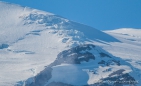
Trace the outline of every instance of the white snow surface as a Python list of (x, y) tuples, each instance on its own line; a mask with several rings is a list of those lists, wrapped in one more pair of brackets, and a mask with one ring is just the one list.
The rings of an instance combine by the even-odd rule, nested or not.
[[(108, 46), (108, 44), (105, 46), (104, 46), (107, 51), (108, 49), (108, 51), (116, 56), (120, 57), (124, 59), (133, 60), (131, 59), (138, 61), (140, 61), (140, 57), (141, 57), (139, 54), (141, 49), (141, 29), (126, 28), (122, 28), (120, 29), (115, 30), (103, 31), (106, 32), (108, 34), (109, 34), (114, 37), (121, 41), (122, 42), (116, 42), (110, 43)], [(110, 46), (112, 47), (109, 47)]]
[[(137, 74), (130, 72), (133, 71), (127, 65), (119, 66), (125, 69), (133, 75), (137, 80), (141, 80), (140, 76), (141, 64), (141, 58), (140, 54), (141, 46), (141, 29), (126, 28), (114, 30), (104, 31), (102, 32), (91, 27), (70, 21), (69, 20), (50, 13), (26, 7), (22, 7), (18, 5), (2, 2), (0, 0), (0, 70), (0, 86), (14, 86), (16, 82), (25, 80), (30, 77), (34, 76), (45, 68), (43, 67), (46, 66), (53, 62), (61, 51), (65, 50), (77, 45), (81, 44), (90, 43), (98, 46), (112, 54), (114, 56), (119, 57), (129, 63), (134, 67), (139, 70), (134, 70)], [(75, 85), (90, 84), (95, 83), (95, 76), (97, 80), (103, 77), (107, 77), (109, 72), (102, 73), (100, 72), (106, 69), (98, 65), (92, 66), (93, 62), (92, 60), (89, 62), (83, 62), (82, 65), (77, 65), (63, 64), (53, 67), (53, 76), (49, 82), (53, 81), (63, 81), (63, 82)], [(97, 74), (93, 74), (88, 71), (92, 70), (94, 71), (93, 67), (98, 68)], [(116, 70), (119, 68), (114, 66), (111, 72)], [(61, 71), (58, 75), (57, 71)], [(64, 77), (61, 79), (56, 77)], [(141, 86), (140, 82), (138, 86)], [(71, 73), (68, 71), (72, 71)]]

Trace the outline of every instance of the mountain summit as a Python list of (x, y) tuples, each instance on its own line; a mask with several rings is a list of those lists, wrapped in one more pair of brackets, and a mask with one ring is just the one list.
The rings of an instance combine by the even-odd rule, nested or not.
[[(29, 8), (30, 7), (25, 7), (0, 1), (0, 53), (0, 70), (1, 68), (0, 75), (0, 86), (85, 86), (83, 85), (90, 86), (113, 86), (136, 85), (140, 85), (140, 72), (141, 66), (136, 67), (136, 65), (140, 65), (139, 60), (140, 55), (138, 54), (141, 49), (140, 45), (140, 35), (132, 37), (133, 40), (129, 40), (125, 39), (126, 37), (131, 38), (131, 36), (127, 34), (123, 36), (122, 32), (114, 33), (118, 31), (100, 31), (96, 29), (89, 26), (74, 22), (51, 13)], [(132, 56), (136, 56), (136, 59), (129, 57)], [(132, 53), (131, 50), (135, 50)], [(131, 55), (127, 54), (130, 52)]]

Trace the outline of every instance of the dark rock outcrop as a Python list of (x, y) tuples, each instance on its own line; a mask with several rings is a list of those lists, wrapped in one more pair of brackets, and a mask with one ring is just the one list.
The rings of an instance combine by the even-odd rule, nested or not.
[[(88, 51), (93, 49), (95, 46), (91, 44), (84, 44), (86, 45), (82, 45), (69, 49), (64, 51), (58, 54), (58, 55), (55, 61), (51, 64), (50, 65), (50, 66), (54, 66), (59, 65), (62, 63), (75, 64), (81, 64), (82, 61), (86, 61), (87, 62), (91, 59), (93, 59), (94, 61), (95, 57), (92, 53), (88, 52)], [(82, 52), (83, 51), (85, 52)]]
[[(55, 82), (53, 81), (49, 83), (46, 85), (47, 82), (51, 79), (52, 75), (52, 71), (53, 71), (52, 67), (58, 65), (63, 64), (61, 63), (74, 64), (81, 64), (82, 61), (89, 62), (90, 58), (92, 60), (96, 60), (96, 58), (93, 53), (89, 52), (97, 47), (91, 44), (86, 44), (84, 45), (76, 46), (76, 47), (66, 50), (63, 51), (58, 54), (56, 60), (52, 63), (50, 65), (46, 66), (46, 68), (34, 77), (33, 76), (34, 81), (30, 83), (29, 84), (27, 79), (25, 86), (45, 86), (43, 85), (50, 86), (73, 86), (73, 85), (61, 82)], [(127, 73), (122, 73), (126, 70), (122, 69), (119, 69), (119, 70), (112, 72), (114, 73), (109, 74), (109, 77), (100, 79), (100, 82), (94, 83), (95, 84), (83, 85), (86, 86), (118, 86), (129, 85), (133, 85), (133, 86), (137, 84), (135, 81), (135, 79)], [(115, 60), (114, 57), (107, 53), (107, 55), (104, 51), (100, 51), (100, 53), (98, 52), (100, 56), (100, 57), (102, 60), (99, 62), (97, 62), (97, 64), (107, 66), (111, 65), (115, 65), (120, 66), (121, 64), (119, 60)], [(102, 72), (107, 72), (113, 70), (110, 68)], [(105, 60), (101, 58), (105, 58), (109, 60)], [(22, 85), (18, 85), (16, 86), (20, 86)]]
[(34, 81), (31, 83), (26, 83), (26, 85), (24, 86), (44, 86), (47, 81), (52, 77), (51, 72), (52, 72), (52, 68), (50, 67), (46, 67), (46, 68), (34, 77), (33, 76)]

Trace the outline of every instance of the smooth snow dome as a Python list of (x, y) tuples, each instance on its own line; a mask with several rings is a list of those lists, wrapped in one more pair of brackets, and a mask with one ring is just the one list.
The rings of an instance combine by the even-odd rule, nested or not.
[[(47, 66), (56, 60), (58, 54), (63, 51), (74, 47), (78, 45), (88, 44), (92, 44), (98, 46), (112, 54), (114, 56), (121, 58), (132, 65), (121, 66), (118, 68), (122, 67), (128, 70), (133, 77), (137, 80), (141, 79), (140, 78), (141, 62), (140, 50), (141, 50), (140, 30), (131, 29), (133, 30), (126, 30), (130, 33), (123, 33), (123, 30), (107, 31), (100, 31), (94, 28), (68, 20), (57, 15), (50, 13), (27, 7), (22, 7), (18, 5), (2, 2), (0, 0), (0, 70), (1, 68), (0, 75), (0, 86), (13, 86), (19, 81), (25, 81), (29, 78), (35, 76)], [(80, 82), (83, 81), (82, 83), (79, 83), (79, 85), (86, 84), (91, 84), (93, 79), (98, 76), (100, 80), (101, 72), (99, 72), (96, 76), (91, 73), (86, 71), (82, 71), (83, 65), (79, 65), (79, 69), (75, 69), (76, 65), (62, 65), (58, 66), (54, 66), (52, 73), (54, 74), (50, 80), (51, 81), (55, 80), (58, 81), (63, 81), (63, 79), (56, 78), (57, 72), (63, 69), (62, 71), (71, 71), (66, 69), (69, 67), (73, 70), (72, 76), (67, 73), (61, 73), (60, 75), (66, 74), (72, 79), (81, 71), (81, 72), (76, 79)], [(103, 71), (100, 65), (95, 66), (91, 66), (94, 68), (99, 68), (99, 71), (102, 71)], [(77, 82), (70, 82), (67, 80), (65, 80), (66, 83), (77, 84)], [(93, 65), (86, 62), (84, 64), (89, 66)], [(80, 76), (86, 77), (83, 79), (79, 79)], [(130, 72), (131, 69), (136, 72)], [(97, 50), (95, 51), (99, 52), (102, 50)], [(138, 33), (138, 35), (135, 34)], [(108, 74), (110, 73), (105, 73)], [(139, 85), (140, 86), (140, 82)]]
[(140, 29), (126, 28), (119, 28), (121, 29), (117, 29), (108, 31), (105, 32), (111, 32), (119, 34), (128, 35), (135, 36), (140, 38), (141, 36), (141, 30)]

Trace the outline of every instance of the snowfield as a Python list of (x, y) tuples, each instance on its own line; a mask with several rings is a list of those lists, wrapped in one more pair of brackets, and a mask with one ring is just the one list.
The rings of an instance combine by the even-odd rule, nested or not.
[[(98, 83), (98, 82), (102, 82), (113, 79), (118, 80), (116, 79), (125, 80), (132, 80), (138, 83), (131, 83), (134, 85), (141, 86), (141, 58), (140, 54), (141, 46), (141, 29), (127, 28), (122, 28), (114, 30), (100, 31), (94, 28), (81, 24), (74, 22), (51, 13), (38, 10), (27, 7), (24, 7), (17, 5), (0, 1), (0, 70), (0, 86), (54, 86), (58, 84), (69, 86), (76, 85), (80, 86), (85, 85), (94, 85)], [(121, 83), (125, 86), (129, 86), (129, 83)], [(110, 83), (105, 83), (104, 82), (105, 86)]]

